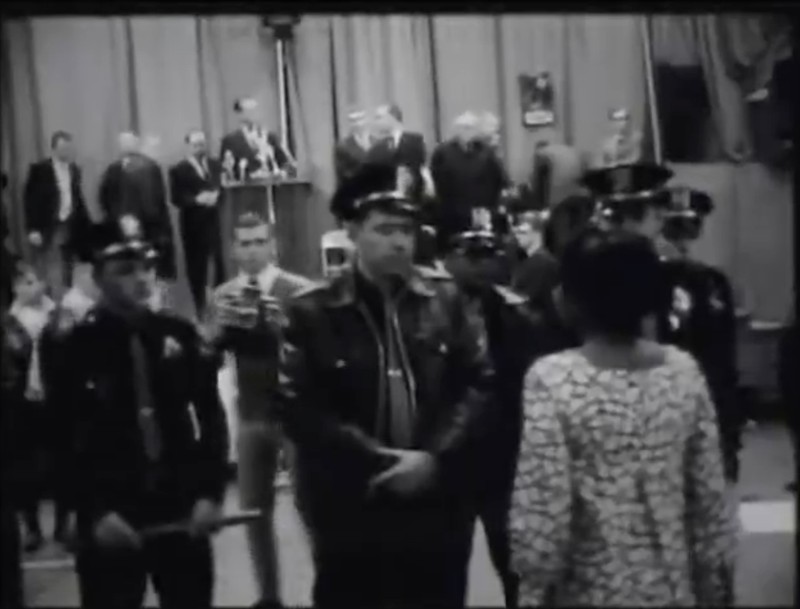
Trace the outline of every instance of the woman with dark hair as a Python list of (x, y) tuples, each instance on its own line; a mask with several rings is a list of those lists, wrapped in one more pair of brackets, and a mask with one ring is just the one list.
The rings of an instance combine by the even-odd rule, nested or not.
[(721, 605), (732, 602), (732, 562), (735, 538), (725, 483), (715, 413), (703, 376), (692, 356), (674, 347), (661, 345), (644, 338), (643, 322), (657, 310), (661, 282), (658, 257), (648, 239), (626, 232), (589, 228), (568, 244), (562, 259), (564, 301), (582, 334), (582, 346), (539, 359), (527, 373), (523, 395), (523, 438), (519, 456), (510, 519), (514, 568), (521, 578), (519, 605)]

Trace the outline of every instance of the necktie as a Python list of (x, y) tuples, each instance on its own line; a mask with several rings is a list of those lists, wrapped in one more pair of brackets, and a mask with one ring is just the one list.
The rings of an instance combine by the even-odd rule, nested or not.
[(400, 349), (401, 339), (396, 307), (387, 297), (384, 301), (385, 308), (388, 396), (388, 438), (391, 446), (397, 448), (410, 448), (413, 441), (413, 428), (414, 410), (410, 382), (403, 364), (402, 355)]
[(133, 335), (131, 342), (131, 350), (133, 366), (135, 398), (137, 403), (138, 417), (145, 453), (149, 461), (154, 465), (160, 458), (162, 448), (160, 431), (155, 417), (154, 402), (148, 364), (143, 344), (139, 336)]

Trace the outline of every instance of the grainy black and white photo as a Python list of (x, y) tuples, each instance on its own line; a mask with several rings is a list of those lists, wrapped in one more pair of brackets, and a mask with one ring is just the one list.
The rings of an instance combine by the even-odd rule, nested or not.
[(793, 21), (781, 13), (623, 13), (466, 12), (419, 4), (375, 13), (316, 6), (251, 5), (163, 5), (159, 12), (45, 12), (33, 5), (2, 16), (0, 90), (2, 197), (2, 595), (1, 608), (62, 607), (93, 609), (280, 607), (403, 609), (560, 606), (791, 606), (797, 602), (798, 335), (795, 274), (795, 110), (798, 105)]

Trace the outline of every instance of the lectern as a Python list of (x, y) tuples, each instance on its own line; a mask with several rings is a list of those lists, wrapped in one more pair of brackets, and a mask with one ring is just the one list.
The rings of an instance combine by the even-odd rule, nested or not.
[(309, 252), (313, 251), (307, 242), (310, 237), (307, 229), (310, 210), (310, 198), (311, 184), (307, 179), (299, 178), (268, 178), (223, 186), (223, 194), (220, 211), (222, 238), (222, 246), (226, 269), (226, 275), (229, 279), (236, 271), (232, 255), (233, 227), (236, 218), (247, 211), (255, 212), (269, 221), (275, 247), (273, 253), (281, 267), (292, 272), (308, 275), (314, 272), (316, 260), (309, 260)]

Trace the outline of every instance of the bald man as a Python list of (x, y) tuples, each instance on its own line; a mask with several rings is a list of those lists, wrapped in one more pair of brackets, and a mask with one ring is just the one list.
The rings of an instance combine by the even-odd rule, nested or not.
[(143, 228), (145, 238), (157, 249), (159, 257), (158, 273), (161, 278), (171, 279), (175, 277), (174, 255), (171, 223), (167, 206), (167, 192), (165, 178), (161, 168), (156, 160), (150, 156), (155, 153), (156, 136), (148, 136), (147, 140), (148, 146), (144, 147), (136, 133), (128, 131), (120, 134), (118, 140), (119, 158), (106, 169), (101, 180), (99, 195), (99, 202), (106, 219), (118, 220), (126, 215), (132, 215), (139, 220)]
[(497, 155), (487, 143), (480, 115), (474, 112), (465, 112), (454, 121), (454, 136), (437, 146), (431, 158), (430, 169), (439, 202), (437, 225), (440, 247), (445, 247), (451, 236), (469, 229), (472, 221), (472, 210), (476, 208), (498, 209), (501, 194), (507, 183), (506, 173)]

